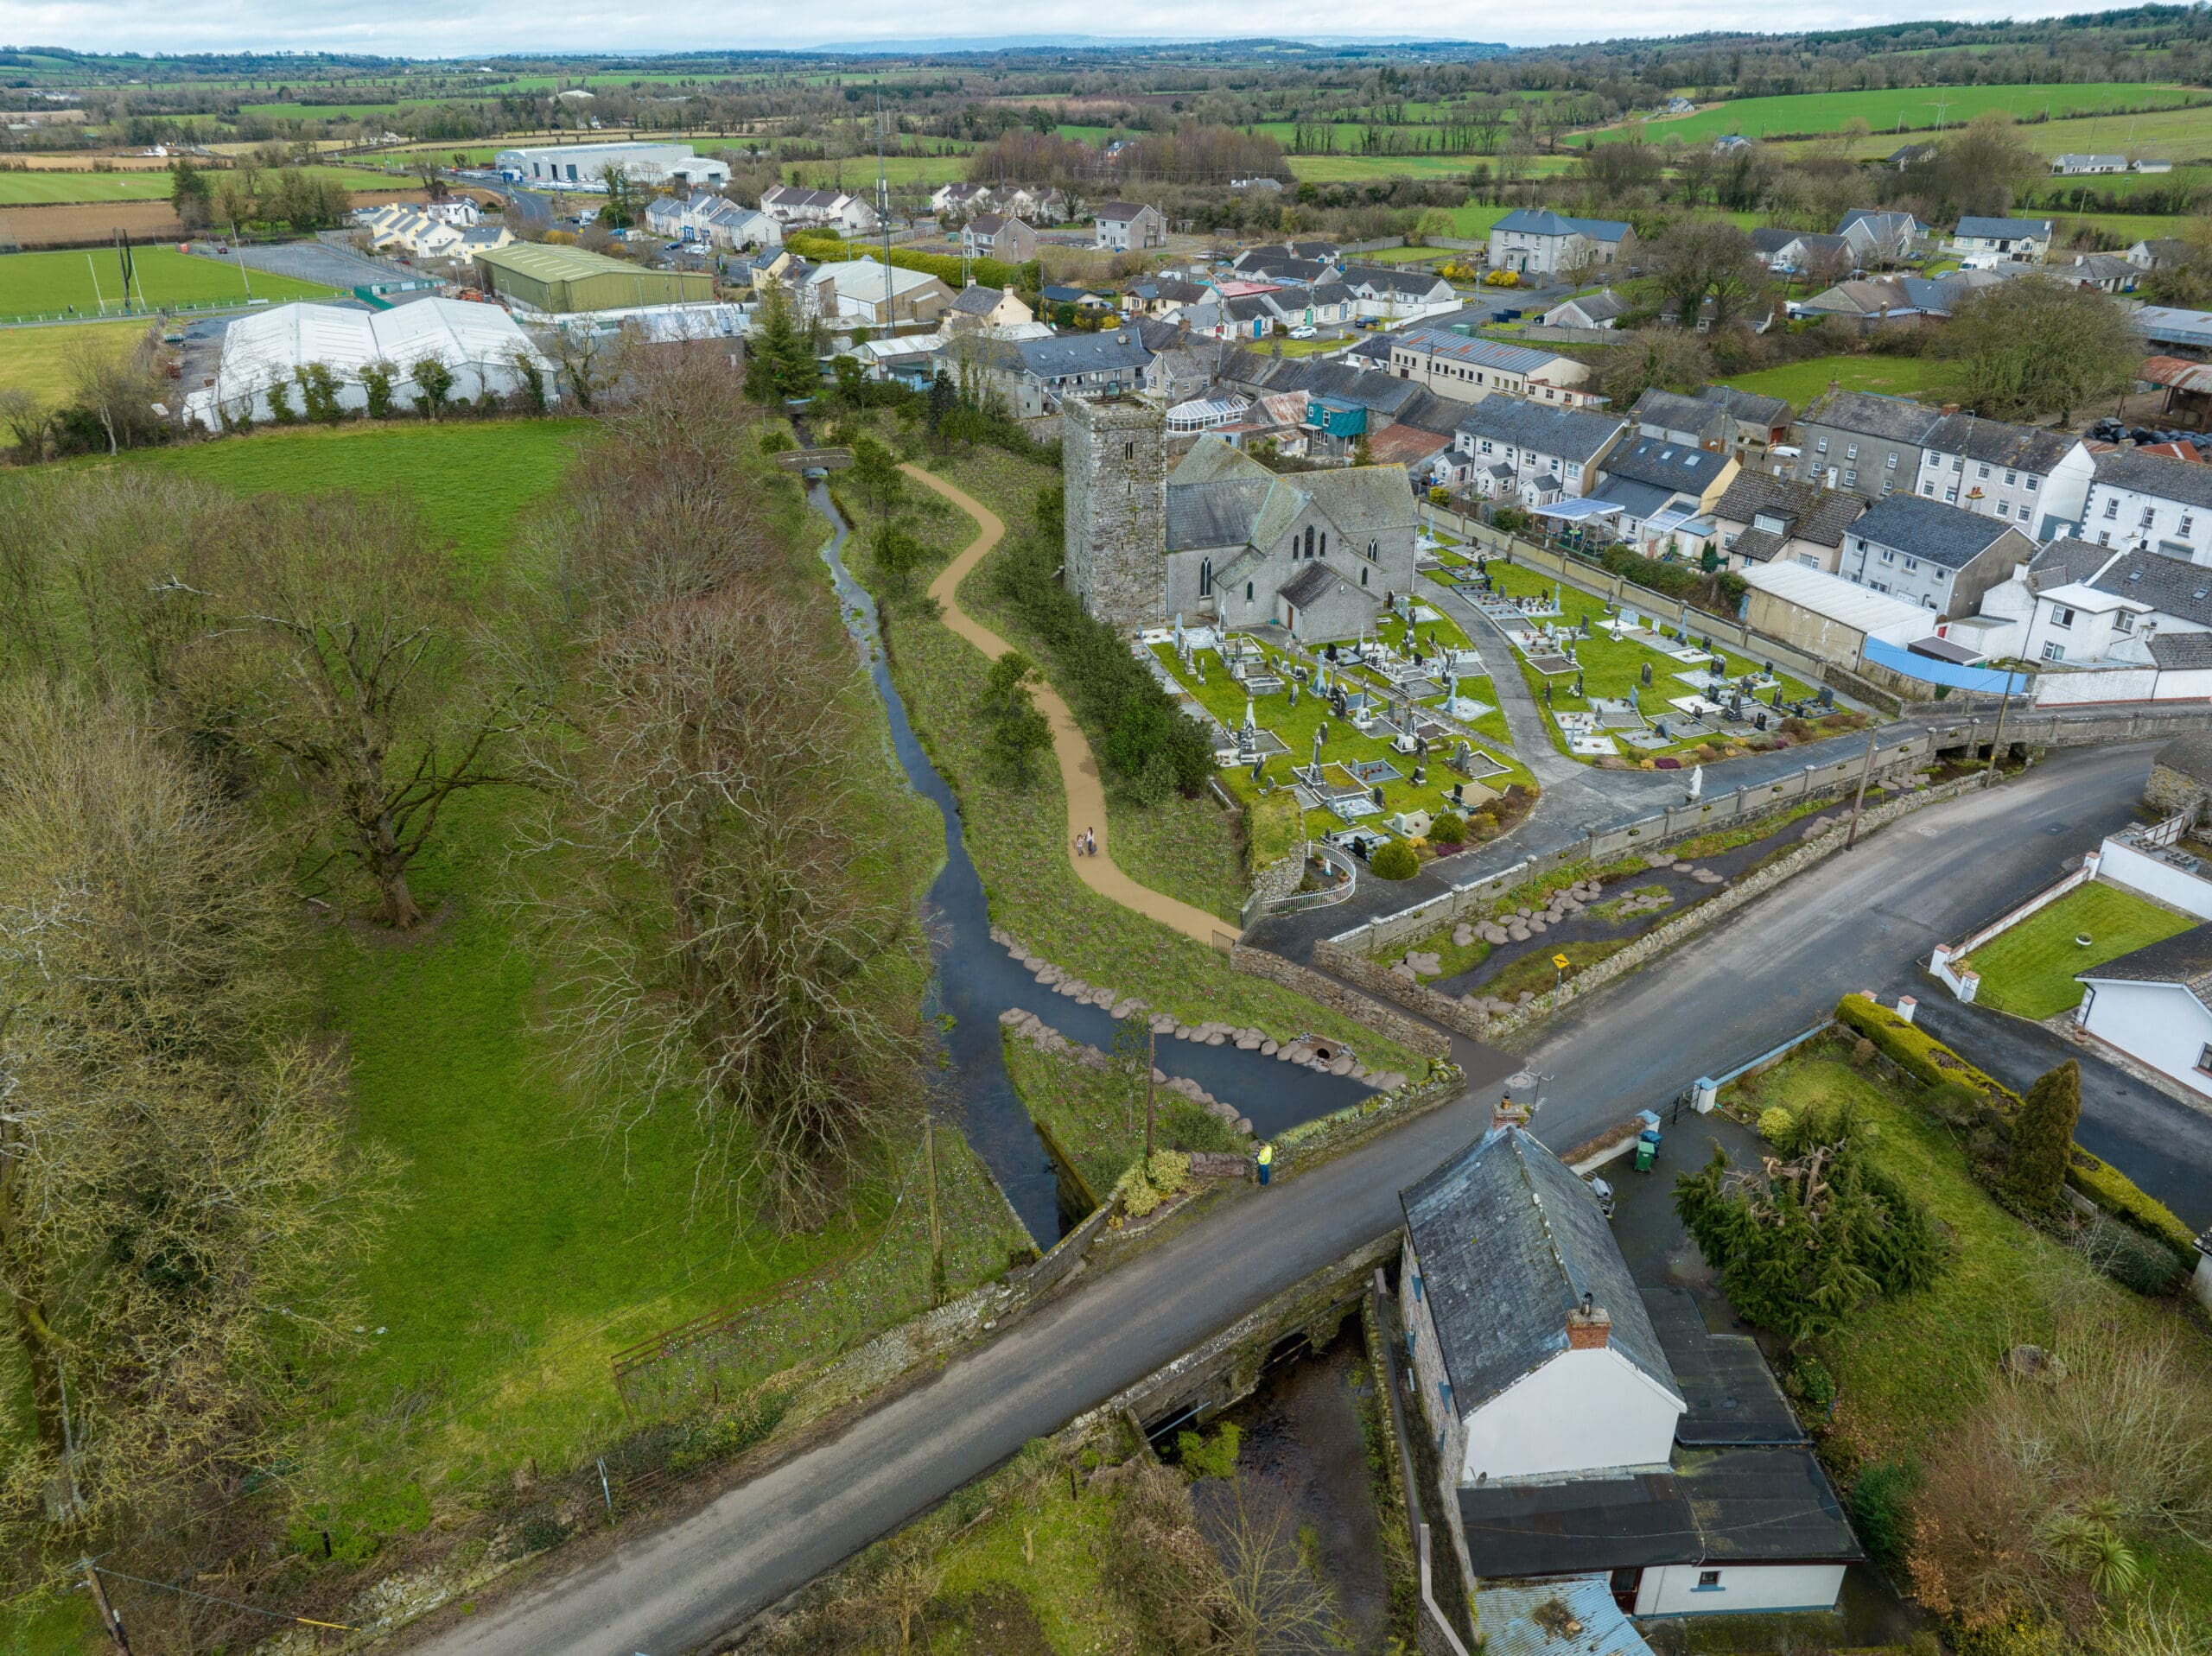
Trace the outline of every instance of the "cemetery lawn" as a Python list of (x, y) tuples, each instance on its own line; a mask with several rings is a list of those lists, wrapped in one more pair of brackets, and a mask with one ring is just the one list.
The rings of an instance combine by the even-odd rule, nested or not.
[[(1586, 710), (1593, 698), (1625, 700), (1632, 688), (1638, 688), (1647, 724), (1675, 714), (1666, 702), (1694, 693), (1694, 687), (1675, 676), (1692, 670), (1691, 664), (1630, 638), (1612, 642), (1599, 623), (1604, 600), (1524, 566), (1506, 564), (1494, 557), (1488, 567), (1501, 590), (1514, 598), (1549, 593), (1557, 587), (1563, 613), (1554, 625), (1576, 625), (1586, 612), (1592, 619), (1593, 636), (1573, 645), (1586, 695), (1580, 698), (1571, 694), (1575, 673), (1541, 675), (1516, 650), (1514, 657), (1540, 707), (1543, 707), (1547, 682), (1553, 695), (1549, 714)], [(1640, 750), (1616, 742), (1624, 758), (1686, 754), (1705, 743), (1719, 747), (1730, 739), (1710, 735), (1677, 742), (1663, 748)], [(1732, 677), (1760, 671), (1764, 663), (1719, 647)], [(1816, 694), (1814, 688), (1784, 673), (1777, 676), (1785, 701), (1808, 700)], [(1546, 720), (1562, 752), (1567, 751), (1554, 715)], [(1653, 683), (1643, 688), (1640, 669), (1648, 662), (1653, 669)]]
[[(249, 278), (251, 299), (272, 302), (328, 297), (334, 290), (321, 284), (254, 270), (245, 278), (236, 263), (178, 252), (172, 246), (134, 247), (134, 278), (131, 298), (135, 306), (161, 308), (247, 304)], [(0, 260), (0, 319), (57, 315), (73, 308), (86, 318), (99, 318), (104, 302), (109, 313), (120, 314), (124, 298), (120, 269), (113, 252), (36, 251), (16, 253)]]
[[(2172, 1327), (2203, 1384), (2209, 1351), (2201, 1323), (2145, 1300), (2113, 1283), (2075, 1253), (2012, 1216), (1977, 1183), (1947, 1128), (1922, 1112), (1917, 1086), (1857, 1069), (1841, 1058), (1840, 1047), (1815, 1041), (1760, 1077), (1728, 1086), (1723, 1101), (1751, 1114), (1777, 1106), (1799, 1112), (1816, 1101), (1848, 1099), (1877, 1133), (1878, 1164), (1931, 1209), (1949, 1234), (1955, 1255), (1926, 1290), (1876, 1302), (1855, 1312), (1842, 1329), (1812, 1344), (1837, 1381), (1838, 1402), (1821, 1451), (1844, 1489), (1860, 1466), (1916, 1458), (1954, 1430), (1986, 1393), (2002, 1355), (2017, 1342), (2047, 1343), (2061, 1314)], [(2212, 1563), (2200, 1549), (2147, 1536), (2138, 1551), (2151, 1602), (2174, 1597), (2212, 1608)]]
[[(1065, 796), (1055, 765), (1040, 763), (1023, 786), (1000, 780), (987, 760), (988, 726), (980, 708), (988, 662), (911, 597), (887, 604), (885, 630), (891, 668), (920, 740), (960, 801), (965, 839), (988, 894), (993, 920), (1039, 955), (1094, 984), (1110, 987), (1188, 1023), (1216, 1019), (1260, 1028), (1276, 1037), (1310, 1030), (1350, 1044), (1369, 1068), (1426, 1073), (1426, 1063), (1371, 1030), (1272, 983), (1234, 971), (1224, 955), (1116, 904), (1085, 886), (1075, 872), (1065, 837)], [(909, 576), (909, 591), (921, 593), (937, 569), (974, 536), (973, 521), (943, 502), (955, 525), (918, 513), (913, 527), (932, 550), (929, 563)], [(988, 600), (994, 559), (986, 557), (963, 585), (961, 606), (996, 630), (1007, 625)], [(848, 564), (880, 598), (887, 588), (865, 536), (849, 543)], [(1114, 851), (1150, 883), (1166, 872), (1147, 866), (1116, 816), (1110, 822)], [(945, 473), (971, 489), (976, 474), (948, 465)]]
[[(2073, 974), (2183, 931), (2198, 923), (2119, 887), (2092, 879), (1979, 949), (1962, 965), (1981, 974), (1977, 1002), (1993, 1009), (2039, 1021), (2080, 1005), (2084, 989)], [(2087, 934), (2093, 942), (2084, 949), (2075, 940)]]

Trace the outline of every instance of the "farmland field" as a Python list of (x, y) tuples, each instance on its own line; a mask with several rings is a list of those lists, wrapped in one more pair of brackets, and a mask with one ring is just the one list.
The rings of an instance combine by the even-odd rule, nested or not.
[[(2182, 163), (2212, 157), (2212, 105), (2198, 105), (2192, 107), (2155, 109), (2139, 113), (2084, 116), (2019, 125), (2017, 134), (2027, 146), (2044, 156), (2071, 152), (2120, 151), (2160, 156)], [(1894, 134), (1876, 130), (1853, 146), (1852, 154), (1862, 158), (1887, 155), (1901, 143)], [(1650, 129), (1656, 138), (1673, 124), (1661, 123)], [(2024, 95), (2037, 89), (2021, 86), (2009, 90)], [(2024, 106), (2021, 114), (2036, 112)]]
[[(0, 206), (164, 200), (169, 197), (172, 180), (165, 170), (109, 173), (57, 168), (27, 172), (0, 172)], [(376, 188), (390, 175), (371, 169), (327, 165), (312, 165), (292, 169), (315, 181), (334, 182), (349, 190)], [(219, 182), (220, 171), (213, 174)]]
[[(104, 305), (119, 312), (123, 300), (118, 263), (113, 252), (47, 251), (0, 256), (0, 318), (59, 314), (73, 307), (80, 314), (97, 317)], [(157, 307), (207, 306), (245, 300), (248, 290), (238, 266), (161, 247), (134, 249), (134, 301)], [(334, 290), (319, 284), (256, 272), (251, 278), (251, 297), (272, 301), (325, 297)]]
[(2202, 92), (2178, 86), (2152, 86), (2133, 83), (2070, 84), (1908, 88), (1769, 97), (1726, 101), (1679, 117), (1624, 124), (1598, 135), (1610, 140), (1640, 134), (1656, 143), (1672, 136), (1691, 143), (1738, 133), (1751, 137), (1836, 131), (1853, 118), (1866, 119), (1875, 136), (1936, 128), (1939, 111), (1944, 126), (1961, 124), (1989, 110), (2006, 111), (2019, 118), (2048, 114), (2056, 124), (2064, 117), (2111, 111), (2170, 109), (2202, 100)]

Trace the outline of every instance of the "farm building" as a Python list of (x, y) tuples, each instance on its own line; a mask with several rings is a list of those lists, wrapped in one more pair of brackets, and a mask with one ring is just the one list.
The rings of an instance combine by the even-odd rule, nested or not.
[(574, 246), (524, 243), (479, 255), (475, 262), (485, 291), (502, 295), (519, 307), (542, 313), (571, 313), (712, 301), (715, 280), (708, 273), (651, 270)]
[(301, 371), (319, 364), (334, 376), (338, 405), (347, 412), (365, 410), (369, 399), (362, 370), (376, 364), (390, 365), (394, 406), (411, 409), (419, 398), (413, 368), (433, 357), (454, 373), (448, 399), (471, 402), (486, 391), (503, 397), (521, 388), (520, 362), (526, 359), (541, 370), (548, 397), (555, 396), (553, 367), (506, 312), (493, 305), (430, 298), (376, 313), (325, 304), (293, 303), (242, 318), (226, 329), (213, 384), (187, 394), (187, 420), (216, 430), (229, 423), (272, 420), (271, 389), (282, 386), (283, 403), (295, 417), (307, 412)]
[(664, 185), (678, 181), (697, 187), (718, 188), (728, 182), (730, 170), (725, 162), (697, 155), (690, 144), (637, 142), (582, 145), (537, 146), (499, 150), (494, 161), (497, 170), (511, 181), (587, 188), (601, 188), (608, 168), (620, 168), (645, 185)]

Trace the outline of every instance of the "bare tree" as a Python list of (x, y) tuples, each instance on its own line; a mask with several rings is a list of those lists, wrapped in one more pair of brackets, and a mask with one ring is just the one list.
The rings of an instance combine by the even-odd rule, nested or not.
[(1295, 1510), (1280, 1485), (1243, 1472), (1228, 1480), (1200, 1486), (1201, 1505), (1224, 1570), (1217, 1596), (1225, 1636), (1222, 1646), (1242, 1656), (1267, 1656), (1341, 1648), (1340, 1619), (1332, 1594), (1309, 1568), (1300, 1549)]
[(540, 343), (556, 366), (561, 387), (582, 412), (590, 412), (620, 379), (631, 340), (626, 332), (603, 333), (592, 327), (556, 325), (540, 336)]
[(0, 1532), (47, 1517), (95, 1526), (172, 1501), (191, 1484), (269, 1454), (276, 1424), (266, 1405), (282, 1352), (321, 1343), (349, 1318), (341, 1265), (372, 1239), (390, 1165), (377, 1152), (348, 1143), (340, 1062), (292, 1033), (291, 900), (268, 879), (264, 839), (124, 707), (22, 680), (0, 692), (0, 1285), (27, 1387), (0, 1407), (25, 1406), (29, 1424), (0, 1473)]
[(409, 884), (409, 869), (432, 837), (442, 811), (459, 792), (509, 781), (496, 762), (518, 718), (515, 694), (491, 689), (480, 632), (460, 600), (445, 549), (429, 545), (421, 520), (408, 505), (345, 494), (300, 498), (269, 495), (245, 504), (226, 544), (210, 552), (200, 579), (175, 582), (177, 596), (204, 606), (210, 623), (190, 647), (182, 681), (200, 726), (266, 758), (297, 784), (337, 858), (354, 863), (374, 885), (380, 923), (404, 931), (423, 918)]
[(0, 425), (4, 425), (15, 441), (16, 460), (31, 464), (45, 458), (47, 435), (52, 416), (43, 403), (35, 394), (17, 387), (0, 388)]
[(531, 768), (552, 804), (534, 842), (532, 901), (562, 979), (549, 1020), (566, 1075), (602, 1130), (618, 1137), (668, 1108), (690, 1108), (698, 1139), (696, 1191), (735, 1200), (758, 1193), (785, 1221), (810, 1225), (826, 1216), (844, 1179), (867, 1165), (885, 1134), (918, 1107), (918, 1036), (910, 995), (888, 991), (881, 969), (919, 947), (912, 906), (857, 874), (849, 760), (859, 735), (849, 695), (854, 663), (833, 625), (796, 596), (762, 585), (662, 605), (603, 638), (579, 692), (572, 727), (535, 746)]

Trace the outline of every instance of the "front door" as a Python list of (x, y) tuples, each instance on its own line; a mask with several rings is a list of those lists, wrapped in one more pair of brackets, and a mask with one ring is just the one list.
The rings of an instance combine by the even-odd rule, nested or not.
[(1643, 1573), (1641, 1567), (1627, 1567), (1614, 1570), (1610, 1573), (1609, 1588), (1617, 1606), (1624, 1614), (1633, 1614)]

